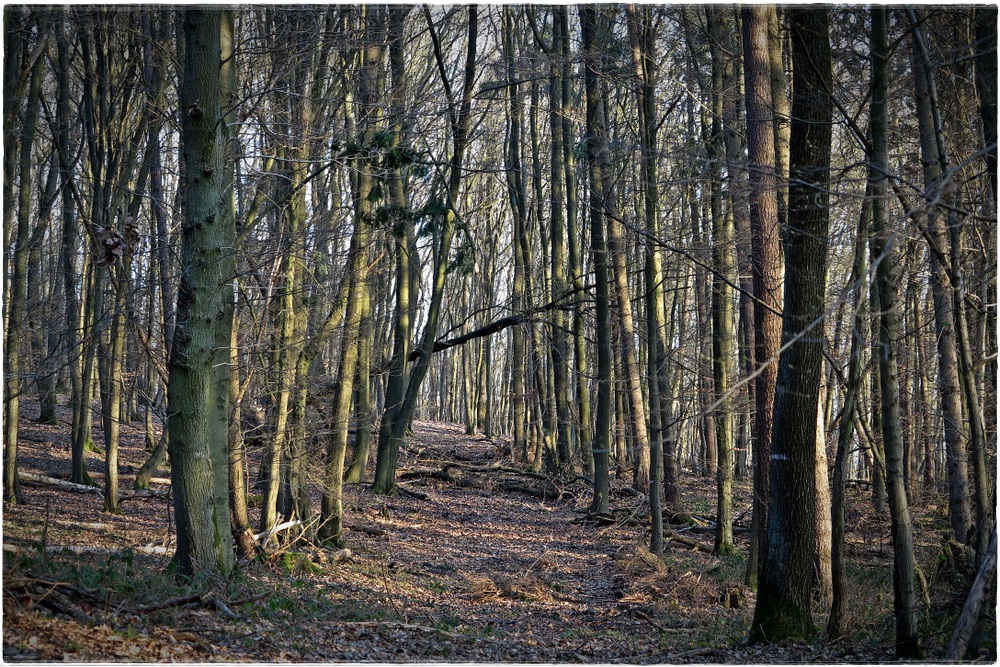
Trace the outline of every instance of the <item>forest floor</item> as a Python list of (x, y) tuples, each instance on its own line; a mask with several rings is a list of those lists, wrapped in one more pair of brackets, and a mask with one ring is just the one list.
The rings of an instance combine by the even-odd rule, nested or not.
[[(839, 640), (759, 646), (745, 644), (756, 596), (743, 584), (747, 533), (737, 528), (737, 556), (721, 558), (711, 554), (715, 488), (710, 478), (691, 475), (684, 479), (685, 505), (693, 520), (669, 527), (674, 535), (661, 562), (647, 554), (642, 499), (628, 490), (628, 474), (614, 481), (614, 520), (600, 525), (583, 521), (591, 495), (586, 481), (561, 482), (531, 475), (509, 461), (509, 443), (464, 435), (461, 426), (419, 422), (400, 457), (401, 481), (410, 492), (388, 497), (371, 495), (366, 484), (347, 485), (345, 501), (348, 551), (319, 548), (294, 539), (271, 547), (263, 557), (243, 564), (232, 582), (197, 579), (180, 585), (168, 568), (173, 542), (168, 484), (152, 484), (158, 495), (123, 499), (120, 515), (104, 514), (101, 495), (25, 482), (26, 505), (3, 507), (3, 655), (5, 661), (372, 662), (697, 663), (883, 662), (893, 660), (891, 557), (888, 517), (874, 514), (866, 491), (851, 492), (848, 509), (849, 635)], [(920, 627), (927, 656), (941, 658), (970, 580), (943, 556), (940, 538), (948, 523), (940, 500), (918, 499), (914, 507), (919, 559), (928, 586)], [(68, 426), (48, 427), (24, 420), (19, 445), (20, 470), (52, 477), (69, 477)], [(122, 489), (128, 489), (146, 454), (141, 423), (125, 426), (121, 454)], [(733, 503), (740, 527), (749, 525), (750, 482), (739, 480)], [(103, 458), (90, 454), (87, 467), (100, 482)], [(997, 647), (992, 639), (981, 648), (981, 660), (995, 661)], [(816, 601), (816, 626), (825, 628), (825, 605)]]

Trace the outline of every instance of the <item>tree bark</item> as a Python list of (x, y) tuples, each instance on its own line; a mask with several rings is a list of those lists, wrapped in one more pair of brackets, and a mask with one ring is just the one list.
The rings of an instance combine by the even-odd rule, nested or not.
[(907, 504), (902, 436), (900, 427), (899, 392), (896, 346), (900, 333), (898, 318), (897, 274), (893, 234), (889, 230), (887, 205), (888, 141), (887, 101), (888, 71), (887, 17), (884, 5), (871, 8), (872, 24), (871, 138), (872, 144), (869, 179), (872, 198), (872, 259), (877, 262), (876, 280), (879, 297), (879, 348), (878, 362), (881, 394), (882, 438), (885, 455), (887, 496), (890, 507), (894, 553), (894, 612), (896, 619), (896, 658), (901, 659), (920, 659), (922, 655), (918, 640), (912, 521)]
[[(969, 540), (972, 521), (968, 481), (968, 463), (963, 437), (963, 417), (958, 355), (955, 334), (955, 321), (953, 295), (947, 267), (943, 259), (949, 255), (949, 241), (937, 207), (929, 206), (922, 217), (931, 243), (930, 263), (937, 348), (939, 393), (943, 420), (949, 495), (949, 516), (956, 540), (964, 544)], [(935, 198), (942, 172), (930, 94), (930, 82), (920, 57), (918, 44), (911, 39), (911, 68), (913, 73), (915, 106), (919, 128), (925, 195), (929, 200)]]
[(600, 39), (601, 29), (598, 23), (599, 9), (593, 6), (578, 6), (583, 36), (583, 54), (585, 61), (587, 128), (586, 140), (590, 182), (590, 203), (591, 247), (595, 277), (597, 351), (598, 355), (596, 420), (593, 442), (594, 472), (594, 497), (589, 509), (591, 514), (607, 514), (609, 509), (609, 468), (611, 441), (611, 418), (613, 386), (611, 382), (612, 368), (611, 331), (609, 300), (608, 256), (604, 235), (605, 199), (610, 194), (604, 191), (605, 181), (604, 170), (609, 167), (603, 114), (601, 72), (599, 61), (602, 51)]
[(31, 170), (34, 138), (40, 108), (44, 58), (38, 57), (32, 67), (24, 115), (21, 122), (18, 174), (19, 185), (17, 207), (17, 219), (10, 293), (4, 300), (7, 324), (4, 359), (5, 373), (4, 456), (3, 492), (5, 501), (11, 504), (24, 503), (17, 468), (17, 457), (20, 413), (20, 396), (23, 386), (22, 377), (21, 342), (26, 333), (26, 313), (28, 256), (29, 252), (32, 185)]
[(168, 390), (168, 421), (177, 540), (176, 556), (180, 574), (189, 576), (199, 571), (228, 577), (234, 567), (229, 520), (226, 438), (216, 439), (217, 431), (229, 428), (228, 392), (220, 395), (215, 368), (227, 369), (234, 297), (229, 285), (235, 274), (233, 246), (235, 235), (234, 223), (226, 213), (226, 199), (233, 194), (223, 190), (224, 155), (222, 102), (218, 85), (221, 65), (221, 11), (214, 9), (186, 9), (183, 16), (185, 58), (182, 67), (182, 140), (186, 187), (183, 200), (181, 274), (174, 345), (170, 360), (170, 380)]
[(754, 357), (760, 373), (754, 381), (755, 401), (755, 418), (753, 424), (754, 462), (753, 521), (750, 552), (747, 565), (747, 579), (752, 587), (756, 585), (760, 563), (766, 559), (772, 425), (772, 415), (777, 375), (777, 355), (781, 334), (781, 303), (782, 263), (779, 242), (777, 187), (768, 34), (768, 13), (774, 11), (773, 7), (752, 5), (742, 8), (748, 166), (750, 197), (751, 249), (754, 295), (758, 301), (754, 308)]
[(780, 357), (776, 389), (771, 458), (771, 503), (768, 520), (767, 549), (762, 562), (758, 595), (750, 636), (752, 641), (778, 641), (788, 638), (804, 638), (812, 634), (811, 604), (815, 542), (815, 439), (819, 383), (822, 372), (822, 330), (828, 254), (830, 145), (832, 136), (830, 86), (832, 68), (827, 9), (824, 5), (791, 10), (790, 20), (795, 68), (790, 163), (789, 224), (785, 241), (786, 273), (782, 335), (783, 351)]

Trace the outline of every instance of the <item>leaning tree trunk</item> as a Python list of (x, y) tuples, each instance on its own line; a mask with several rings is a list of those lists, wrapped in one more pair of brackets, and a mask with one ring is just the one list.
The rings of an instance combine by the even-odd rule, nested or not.
[[(449, 123), (452, 134), (452, 154), (448, 170), (447, 209), (437, 239), (430, 298), (425, 325), (417, 351), (419, 356), (411, 372), (403, 398), (395, 411), (383, 415), (383, 420), (390, 420), (386, 430), (387, 440), (383, 446), (381, 434), (373, 488), (374, 493), (389, 494), (395, 490), (396, 463), (405, 432), (414, 415), (421, 385), (430, 366), (434, 340), (437, 334), (451, 246), (458, 216), (457, 208), (463, 175), (463, 165), (469, 142), (472, 97), (475, 89), (478, 25), (478, 8), (470, 5), (467, 32), (468, 39), (461, 99), (452, 98), (450, 85), (446, 85)], [(444, 81), (448, 82), (439, 42), (429, 8), (424, 7), (434, 46), (435, 58)]]
[(761, 565), (758, 596), (751, 628), (751, 640), (771, 642), (789, 638), (803, 638), (812, 634), (811, 604), (815, 542), (815, 443), (818, 394), (823, 360), (822, 324), (824, 319), (828, 245), (830, 148), (832, 135), (830, 82), (832, 69), (827, 7), (821, 6), (793, 9), (790, 18), (795, 70), (790, 163), (789, 222), (785, 241), (786, 275), (781, 354), (776, 389), (771, 459), (771, 503), (768, 520), (768, 549)]

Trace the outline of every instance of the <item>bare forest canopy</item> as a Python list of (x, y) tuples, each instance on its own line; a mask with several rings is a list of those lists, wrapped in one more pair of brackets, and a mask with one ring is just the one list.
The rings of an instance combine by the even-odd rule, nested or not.
[[(162, 546), (182, 579), (210, 574), (225, 582), (261, 559), (305, 544), (344, 550), (358, 532), (357, 495), (428, 500), (413, 480), (579, 505), (586, 539), (598, 544), (605, 529), (635, 524), (651, 562), (661, 564), (678, 545), (739, 567), (735, 600), (749, 591), (754, 603), (734, 642), (851, 638), (850, 605), (859, 590), (856, 512), (879, 516), (887, 551), (880, 568), (891, 583), (880, 640), (891, 657), (995, 658), (997, 373), (997, 10), (995, 6), (729, 5), (364, 5), (286, 7), (4, 7), (4, 442), (3, 495), (8, 514), (42, 488), (97, 494), (109, 518), (169, 493), (169, 538)], [(478, 462), (427, 467), (416, 422), (463, 424), (467, 442), (492, 442), (493, 463)], [(60, 433), (59, 475), (23, 453), (29, 418)], [(946, 612), (930, 604), (944, 562), (950, 569)], [(233, 614), (216, 592), (182, 601)], [(142, 462), (127, 465), (129, 436), (144, 434)], [(712, 546), (682, 535), (690, 527), (706, 528)], [(649, 608), (643, 618), (664, 633), (665, 621)], [(634, 499), (624, 517), (616, 500)], [(710, 655), (671, 653), (671, 661)]]

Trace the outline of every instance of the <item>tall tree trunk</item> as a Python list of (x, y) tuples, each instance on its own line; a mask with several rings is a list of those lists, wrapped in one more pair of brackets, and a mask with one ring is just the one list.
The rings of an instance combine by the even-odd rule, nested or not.
[[(240, 379), (239, 330), (239, 318), (235, 309), (231, 321), (228, 354), (228, 366), (225, 370), (227, 383), (226, 388), (230, 410), (226, 436), (228, 459), (228, 498), (230, 526), (238, 559), (252, 558), (258, 550), (251, 526), (248, 509), (246, 480), (247, 476), (246, 445), (243, 436), (242, 404), (245, 388)], [(234, 12), (222, 12), (220, 23), (221, 70), (219, 79), (222, 97), (230, 111), (225, 117), (224, 134), (226, 141), (225, 165), (223, 173), (223, 192), (233, 192), (236, 178), (235, 168), (239, 146), (237, 134), (229, 128), (236, 120), (232, 102), (237, 94), (237, 56)], [(155, 163), (151, 174), (153, 203), (161, 261), (167, 261), (166, 246), (167, 239), (165, 213), (162, 203), (162, 185), (157, 185), (159, 165)], [(164, 302), (163, 314), (165, 346), (169, 351), (173, 328), (171, 307)], [(231, 197), (226, 197), (223, 210), (229, 224), (236, 228), (235, 200)], [(166, 267), (161, 266), (161, 289), (166, 289), (161, 298), (169, 296)], [(155, 152), (159, 152), (159, 142), (157, 138), (153, 144)]]
[(650, 7), (643, 7), (640, 13), (634, 4), (626, 7), (635, 79), (635, 88), (640, 127), (641, 172), (643, 189), (642, 210), (647, 237), (644, 247), (644, 299), (647, 324), (647, 376), (649, 404), (649, 455), (650, 463), (648, 492), (651, 517), (650, 551), (659, 556), (663, 551), (663, 531), (662, 498), (663, 469), (661, 393), (669, 390), (661, 385), (662, 369), (666, 362), (663, 315), (662, 270), (658, 249), (654, 241), (659, 235), (656, 148), (657, 126), (655, 100), (654, 32)]
[(779, 237), (777, 186), (769, 58), (768, 15), (775, 8), (761, 5), (749, 5), (742, 8), (748, 165), (750, 195), (751, 257), (755, 301), (754, 312), (754, 356), (758, 374), (754, 381), (755, 411), (753, 426), (754, 458), (754, 480), (751, 545), (747, 566), (747, 579), (751, 586), (756, 585), (759, 566), (766, 558), (773, 405), (778, 368), (776, 358), (781, 336), (781, 299), (782, 265)]
[(429, 9), (424, 8), (434, 44), (435, 56), (447, 93), (449, 125), (452, 133), (452, 154), (449, 166), (449, 178), (447, 192), (447, 211), (440, 229), (434, 251), (435, 259), (431, 284), (431, 292), (425, 325), (418, 348), (420, 356), (412, 370), (402, 402), (396, 411), (382, 417), (390, 420), (387, 443), (384, 449), (380, 442), (374, 482), (372, 488), (375, 493), (388, 494), (395, 490), (396, 462), (405, 431), (414, 414), (421, 384), (430, 366), (432, 352), (441, 313), (441, 306), (452, 240), (454, 235), (464, 159), (468, 147), (472, 99), (475, 85), (478, 26), (478, 8), (470, 5), (467, 35), (467, 48), (461, 97), (458, 101), (452, 96), (438, 40)]
[[(574, 107), (571, 70), (571, 41), (569, 37), (569, 14), (566, 5), (555, 5), (553, 9), (554, 15), (553, 20), (559, 22), (563, 36), (561, 57), (562, 131), (562, 143), (566, 182), (566, 219), (568, 267), (574, 294), (582, 294), (584, 284), (583, 275), (584, 260), (580, 244), (581, 235), (578, 224), (578, 193), (575, 150), (576, 140), (570, 112)], [(588, 375), (584, 304), (576, 298), (573, 313), (573, 352), (575, 383), (575, 403), (577, 411), (577, 438), (585, 474), (593, 475), (594, 467), (591, 421), (591, 408)]]
[(783, 347), (776, 390), (771, 460), (771, 503), (768, 520), (768, 548), (761, 568), (758, 596), (751, 631), (751, 640), (772, 642), (794, 637), (803, 638), (812, 634), (811, 604), (815, 542), (815, 440), (819, 382), (822, 371), (822, 323), (824, 318), (828, 244), (830, 147), (832, 137), (830, 84), (832, 73), (827, 7), (821, 5), (791, 10), (790, 19), (795, 67), (790, 164), (789, 223), (785, 242), (786, 274), (782, 336)]
[(177, 538), (177, 559), (181, 575), (191, 575), (198, 571), (227, 577), (234, 567), (228, 506), (227, 439), (215, 437), (228, 431), (228, 391), (220, 394), (219, 369), (227, 370), (233, 310), (233, 291), (228, 287), (235, 274), (234, 240), (236, 232), (225, 201), (233, 192), (223, 190), (224, 153), (222, 100), (219, 84), (221, 61), (221, 10), (186, 9), (183, 16), (184, 54), (181, 94), (183, 159), (186, 171), (182, 231), (182, 270), (177, 309), (177, 325), (170, 363), (168, 424)]
[[(416, 259), (413, 224), (404, 213), (407, 209), (407, 200), (404, 185), (402, 161), (391, 165), (389, 173), (389, 200), (392, 210), (396, 211), (393, 229), (395, 260), (395, 312), (393, 328), (393, 349), (385, 392), (385, 405), (379, 428), (377, 451), (384, 470), (395, 470), (398, 447), (391, 439), (392, 426), (403, 399), (408, 380), (407, 365), (412, 325), (411, 314), (415, 295), (411, 289), (412, 266)], [(404, 23), (411, 8), (406, 6), (394, 6), (389, 9), (388, 25), (389, 57), (392, 82), (389, 105), (390, 121), (392, 125), (392, 149), (401, 149), (406, 146), (404, 112), (407, 79), (404, 57)]]
[(898, 319), (897, 274), (893, 234), (889, 229), (887, 200), (888, 148), (887, 95), (888, 87), (888, 56), (886, 7), (874, 5), (871, 9), (872, 26), (871, 134), (872, 148), (869, 177), (872, 200), (872, 260), (877, 262), (876, 281), (879, 298), (879, 350), (878, 363), (881, 393), (882, 437), (885, 452), (887, 493), (891, 516), (894, 556), (894, 612), (896, 620), (896, 659), (920, 659), (922, 654), (918, 643), (914, 553), (912, 523), (907, 503), (899, 406), (899, 390), (896, 351), (896, 344), (901, 334)]
[(866, 197), (859, 220), (855, 240), (854, 257), (850, 281), (854, 288), (854, 311), (847, 382), (845, 387), (838, 436), (831, 493), (831, 586), (832, 595), (830, 616), (827, 627), (827, 636), (831, 641), (843, 636), (846, 630), (844, 618), (848, 602), (846, 567), (846, 544), (845, 495), (848, 470), (848, 459), (855, 439), (854, 434), (855, 417), (862, 380), (862, 353), (867, 340), (867, 319), (864, 315), (863, 305), (867, 300), (866, 253), (869, 221), (871, 214), (871, 198)]
[(19, 185), (17, 207), (17, 221), (11, 278), (10, 293), (4, 300), (7, 324), (4, 357), (5, 373), (4, 394), (5, 399), (4, 462), (3, 491), (5, 500), (11, 504), (24, 503), (17, 467), (17, 457), (20, 411), (20, 394), (23, 388), (20, 346), (27, 329), (25, 321), (27, 292), (26, 284), (29, 252), (32, 186), (31, 169), (34, 138), (40, 108), (44, 58), (38, 57), (32, 66), (24, 114), (21, 123), (18, 175)]
[[(563, 151), (562, 118), (564, 111), (562, 94), (561, 65), (553, 56), (549, 65), (549, 112), (551, 147), (550, 174), (550, 206), (552, 298), (556, 300), (568, 291), (569, 285), (566, 277), (565, 204), (565, 180)], [(561, 466), (568, 469), (572, 467), (570, 440), (569, 375), (570, 368), (569, 343), (567, 332), (567, 319), (564, 312), (560, 309), (554, 312), (550, 334), (552, 341), (552, 360), (555, 408), (557, 423), (556, 446)], [(553, 39), (551, 51), (562, 54), (563, 42), (568, 39), (557, 16), (553, 13)]]
[(731, 355), (735, 345), (733, 298), (731, 286), (736, 276), (733, 219), (733, 206), (727, 213), (723, 211), (721, 164), (726, 158), (725, 139), (723, 135), (724, 91), (724, 68), (733, 66), (723, 62), (722, 49), (727, 40), (724, 32), (730, 29), (724, 22), (723, 10), (718, 6), (706, 8), (711, 45), (712, 73), (712, 133), (709, 147), (712, 164), (711, 209), (713, 230), (712, 249), (712, 364), (713, 372), (717, 461), (716, 479), (717, 493), (716, 531), (714, 552), (721, 555), (735, 552), (732, 525), (733, 439), (732, 399), (730, 393)]
[[(949, 241), (941, 219), (941, 212), (930, 205), (923, 216), (929, 239), (932, 244), (930, 262), (937, 350), (939, 393), (943, 420), (949, 494), (949, 516), (956, 540), (964, 544), (969, 539), (972, 522), (968, 482), (968, 466), (965, 446), (963, 440), (963, 417), (958, 355), (955, 334), (955, 321), (953, 295), (945, 258), (949, 255)], [(942, 164), (938, 146), (928, 78), (916, 42), (911, 39), (911, 67), (914, 79), (914, 93), (916, 112), (919, 128), (924, 184), (927, 200), (933, 200), (941, 186)]]
[(605, 33), (598, 22), (600, 11), (598, 7), (582, 5), (578, 7), (583, 36), (583, 55), (585, 59), (587, 126), (586, 136), (590, 183), (590, 204), (591, 248), (595, 277), (597, 350), (598, 354), (597, 385), (597, 408), (593, 444), (594, 470), (594, 497), (589, 509), (592, 514), (606, 514), (609, 510), (609, 459), (611, 444), (612, 376), (612, 359), (608, 269), (609, 261), (604, 235), (606, 200), (610, 193), (605, 192), (606, 177), (604, 171), (610, 167), (603, 113), (600, 59), (604, 48), (599, 36)]

